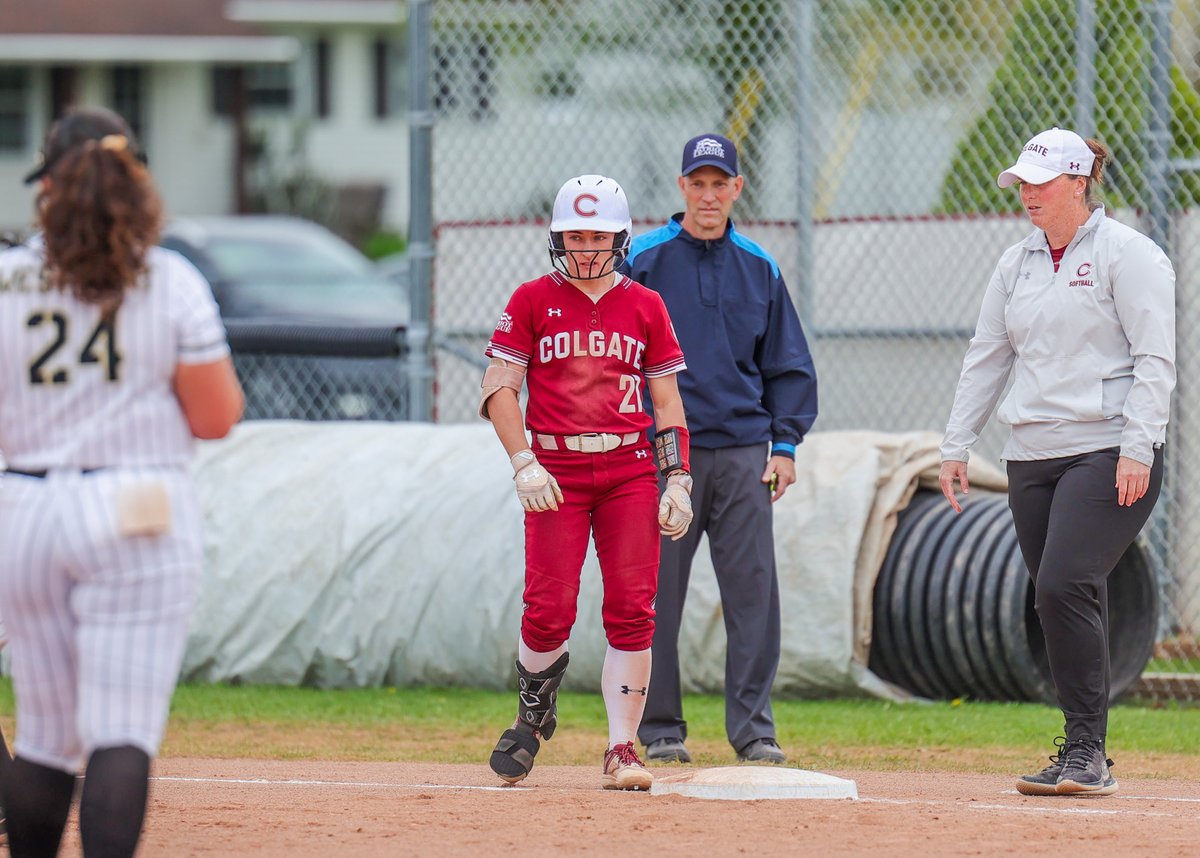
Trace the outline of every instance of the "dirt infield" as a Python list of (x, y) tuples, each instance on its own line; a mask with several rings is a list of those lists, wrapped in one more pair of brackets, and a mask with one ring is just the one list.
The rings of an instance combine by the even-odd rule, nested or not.
[[(1068, 854), (1161, 855), (1196, 854), (1200, 846), (1200, 781), (1122, 779), (1118, 796), (1092, 799), (1030, 798), (1017, 795), (1010, 779), (993, 775), (842, 771), (828, 772), (857, 781), (859, 800), (716, 801), (601, 790), (597, 768), (540, 765), (523, 785), (501, 788), (486, 766), (414, 763), (317, 762), (170, 758), (158, 760), (141, 856), (348, 856), (633, 855), (658, 856), (791, 855), (1057, 855)], [(73, 823), (63, 855), (80, 854)], [(655, 769), (660, 775), (681, 771), (673, 766)]]

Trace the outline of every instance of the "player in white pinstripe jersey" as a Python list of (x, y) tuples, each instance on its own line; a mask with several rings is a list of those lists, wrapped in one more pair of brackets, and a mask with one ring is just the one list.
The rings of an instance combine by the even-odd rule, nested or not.
[(180, 666), (203, 561), (199, 511), (188, 470), (193, 438), (223, 437), (240, 417), (243, 401), (211, 290), (198, 272), (179, 256), (155, 246), (162, 214), (158, 196), (126, 122), (110, 111), (91, 109), (70, 112), (52, 126), (43, 147), (43, 163), (26, 181), (39, 181), (37, 203), (40, 236), (0, 254), (0, 449), (7, 466), (0, 483), (0, 599), (8, 628), (18, 727), (4, 790), (12, 855), (56, 855), (70, 807), (76, 773), (85, 767), (79, 825), (85, 856), (134, 854), (146, 808), (150, 761), (157, 752)]

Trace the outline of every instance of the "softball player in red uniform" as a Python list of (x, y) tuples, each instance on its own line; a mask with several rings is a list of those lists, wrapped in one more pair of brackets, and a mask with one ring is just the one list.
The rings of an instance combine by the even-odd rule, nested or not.
[[(660, 532), (678, 539), (691, 521), (688, 437), (675, 376), (686, 364), (660, 296), (614, 271), (628, 253), (632, 227), (625, 193), (612, 178), (587, 174), (567, 181), (556, 197), (549, 233), (549, 250), (555, 271), (521, 286), (513, 294), (488, 345), (480, 415), (492, 422), (513, 466), (517, 494), (525, 510), (526, 564), (523, 613), (517, 663), (520, 693), (518, 719), (500, 738), (489, 764), (502, 779), (511, 783), (527, 777), (542, 739), (550, 739), (556, 726), (556, 696), (568, 663), (567, 642), (575, 617), (581, 571), (590, 532), (594, 539), (604, 585), (602, 614), (608, 645), (601, 682), (609, 723), (609, 741), (602, 768), (605, 789), (648, 789), (653, 779), (633, 749), (650, 673)], [(645, 436), (652, 420), (643, 407), (643, 382), (652, 400), (659, 428), (653, 449)], [(528, 399), (523, 420), (519, 397), (522, 382), (528, 383)], [(657, 473), (667, 476), (660, 500)]]
[(200, 507), (187, 469), (194, 437), (222, 437), (240, 416), (243, 399), (212, 293), (201, 275), (177, 254), (155, 247), (161, 216), (160, 201), (127, 123), (109, 110), (90, 109), (70, 112), (52, 126), (43, 148), (44, 163), (26, 181), (37, 181), (40, 236), (0, 254), (0, 448), (6, 463), (0, 482), (0, 592), (9, 634), (16, 707), (15, 759), (6, 767), (4, 791), (12, 856), (53, 856), (58, 850), (81, 766), (86, 768), (78, 816), (84, 856), (133, 856), (146, 809), (150, 763), (158, 750), (184, 651), (190, 613), (200, 581), (203, 554)]

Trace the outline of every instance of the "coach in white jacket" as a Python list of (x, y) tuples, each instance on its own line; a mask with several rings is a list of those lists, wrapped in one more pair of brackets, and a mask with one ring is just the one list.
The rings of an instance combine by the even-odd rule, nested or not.
[(1146, 236), (1107, 217), (1094, 192), (1110, 154), (1101, 143), (1055, 127), (1030, 139), (1015, 164), (997, 178), (1002, 188), (1019, 182), (1022, 203), (1036, 229), (1002, 255), (986, 291), (976, 330), (965, 358), (942, 447), (941, 489), (956, 511), (955, 482), (967, 493), (967, 454), (999, 400), (1010, 374), (1014, 384), (996, 414), (1013, 432), (1003, 452), (1009, 478), (1009, 501), (1022, 554), (1035, 585), (1035, 605), (1045, 636), (1050, 667), (1065, 720), (1065, 735), (1044, 771), (1018, 779), (1017, 789), (1026, 795), (1111, 794), (1118, 788), (1104, 750), (1110, 685), (1106, 578), (1147, 520), (1160, 491), (1170, 396), (1175, 384), (1174, 271), (1164, 252)]

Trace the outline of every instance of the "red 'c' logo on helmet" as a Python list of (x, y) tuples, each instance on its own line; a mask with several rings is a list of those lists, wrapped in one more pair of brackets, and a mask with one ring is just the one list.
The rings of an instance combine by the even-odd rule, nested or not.
[[(584, 193), (575, 198), (574, 205), (574, 211), (579, 215), (583, 217), (592, 217), (597, 215), (597, 211), (595, 207), (599, 201), (598, 197), (589, 193)], [(590, 201), (591, 206), (586, 208), (584, 206), (584, 201)]]
[(1077, 277), (1086, 277), (1090, 272), (1092, 265), (1091, 263), (1085, 263), (1081, 264), (1077, 270)]

